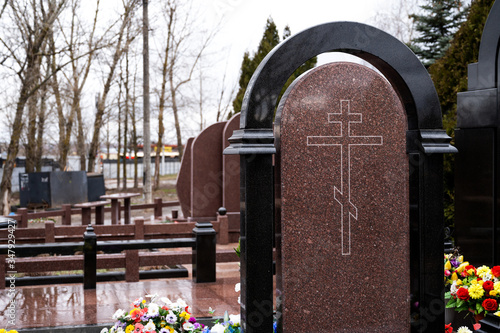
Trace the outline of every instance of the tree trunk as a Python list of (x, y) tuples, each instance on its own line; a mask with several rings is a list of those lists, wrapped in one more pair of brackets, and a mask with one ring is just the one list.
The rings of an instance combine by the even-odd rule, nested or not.
[(84, 134), (83, 122), (81, 110), (79, 104), (74, 106), (76, 106), (75, 112), (77, 117), (78, 126), (77, 141), (77, 152), (80, 158), (80, 170), (85, 172), (86, 168), (86, 152)]
[(151, 186), (151, 160), (150, 119), (149, 73), (149, 33), (148, 10), (148, 0), (143, 0), (143, 110), (144, 114), (143, 119), (144, 125), (143, 136), (144, 145), (143, 149), (144, 153), (143, 163), (144, 167), (144, 186), (143, 191), (146, 203), (152, 203)]

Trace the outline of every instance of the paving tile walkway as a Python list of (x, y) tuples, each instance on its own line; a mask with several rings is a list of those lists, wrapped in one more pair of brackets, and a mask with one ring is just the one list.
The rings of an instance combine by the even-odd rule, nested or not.
[[(84, 290), (82, 284), (53, 285), (20, 287), (16, 287), (16, 326), (7, 328), (14, 329), (112, 323), (112, 315), (119, 308), (129, 310), (132, 301), (147, 294), (156, 293), (161, 296), (167, 297), (174, 301), (178, 298), (185, 300), (192, 308), (192, 314), (196, 317), (209, 317), (208, 308), (212, 307), (215, 311), (214, 316), (222, 316), (226, 310), (230, 313), (239, 313), (238, 295), (233, 288), (239, 280), (239, 268), (237, 262), (217, 264), (217, 282), (213, 283), (197, 284), (191, 281), (191, 277), (179, 279), (145, 280), (132, 283), (120, 282), (98, 283), (96, 290)], [(8, 289), (0, 290), (0, 328), (8, 322), (6, 310), (9, 303)], [(185, 266), (191, 273), (191, 266)]]

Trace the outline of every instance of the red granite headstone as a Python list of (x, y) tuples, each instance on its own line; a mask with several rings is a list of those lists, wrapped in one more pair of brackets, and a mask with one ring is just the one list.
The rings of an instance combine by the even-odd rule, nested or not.
[(218, 122), (204, 129), (193, 141), (191, 153), (191, 215), (190, 219), (194, 221), (211, 221), (215, 220), (218, 209), (222, 206), (222, 136), (224, 127), (227, 122)]
[(177, 176), (176, 185), (176, 189), (178, 198), (184, 218), (187, 218), (191, 216), (191, 149), (194, 138), (192, 137), (187, 140), (185, 145), (181, 162), (181, 166), (179, 172)]
[(280, 128), (281, 200), (283, 323), (283, 332), (409, 332), (410, 321), (409, 230), (408, 160), (406, 153), (406, 116), (400, 100), (387, 80), (369, 68), (354, 63), (332, 63), (311, 70), (295, 83), (280, 104), (281, 116), (276, 118)]
[[(222, 155), (223, 171), (223, 201), (222, 206), (226, 208), (228, 220), (228, 227), (230, 234), (230, 242), (237, 242), (239, 238), (238, 232), (240, 227), (240, 157), (237, 155)], [(239, 129), (240, 123), (240, 113), (238, 113), (229, 120), (226, 125), (223, 132), (223, 150), (229, 146), (229, 139), (235, 130)]]

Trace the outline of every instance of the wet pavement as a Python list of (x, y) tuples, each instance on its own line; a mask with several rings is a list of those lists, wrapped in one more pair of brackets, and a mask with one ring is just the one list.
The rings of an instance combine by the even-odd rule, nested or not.
[[(196, 317), (207, 317), (211, 316), (208, 311), (209, 307), (215, 310), (214, 316), (222, 316), (226, 310), (230, 313), (239, 313), (238, 295), (234, 289), (235, 284), (239, 282), (239, 268), (238, 263), (217, 263), (217, 282), (200, 284), (192, 282), (191, 277), (179, 279), (145, 280), (131, 283), (121, 282), (98, 283), (95, 290), (83, 290), (83, 284), (52, 285), (20, 287), (15, 288), (16, 312), (16, 326), (8, 325), (9, 289), (0, 290), (0, 328), (14, 329), (95, 324), (113, 323), (112, 316), (117, 309), (131, 310), (131, 302), (140, 297), (155, 293), (162, 297), (167, 297), (174, 301), (178, 298), (182, 298), (192, 309), (192, 315)], [(191, 272), (190, 264), (184, 266)]]

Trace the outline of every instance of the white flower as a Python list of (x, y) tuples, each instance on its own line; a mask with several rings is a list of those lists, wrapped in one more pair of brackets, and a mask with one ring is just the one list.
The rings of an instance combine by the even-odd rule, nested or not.
[(156, 332), (156, 327), (153, 321), (150, 319), (146, 325), (144, 326), (143, 331), (146, 332)]
[(454, 281), (450, 288), (450, 291), (452, 295), (456, 295), (456, 293), (459, 288), (459, 286), (457, 286), (456, 281)]
[(119, 309), (113, 314), (112, 319), (117, 320), (125, 315), (125, 311), (121, 309)]
[(484, 274), (483, 279), (482, 277), (483, 281), (491, 281), (493, 277), (491, 274), (487, 273), (488, 274)]
[(177, 316), (171, 311), (169, 311), (165, 319), (167, 323), (172, 324), (174, 324), (177, 320)]
[(100, 332), (101, 333), (108, 333), (108, 329), (107, 328), (103, 328)]
[(240, 292), (241, 288), (241, 284), (240, 283), (236, 283), (238, 284), (235, 284), (235, 292)]
[(240, 314), (236, 314), (238, 315), (229, 315), (229, 319), (234, 325), (239, 324), (240, 324)]
[(240, 299), (241, 296), (238, 296), (238, 304), (241, 304)]
[(457, 331), (457, 333), (471, 333), (473, 332), (466, 327), (467, 326), (464, 326), (460, 327)]
[(225, 328), (222, 324), (218, 323), (214, 325), (210, 331), (210, 333), (224, 333), (225, 329)]
[(187, 306), (187, 303), (183, 300), (180, 298), (178, 298), (176, 303), (183, 309)]
[(116, 333), (125, 333), (125, 332), (122, 327), (118, 327), (115, 332)]
[(167, 308), (168, 306), (169, 308), (172, 303), (170, 299), (166, 297), (162, 297), (161, 300), (166, 306), (167, 304)]
[(150, 303), (148, 307), (148, 311), (147, 313), (149, 317), (155, 317), (159, 315), (159, 307), (158, 305), (154, 303)]
[(182, 328), (186, 331), (192, 331), (194, 327), (194, 325), (193, 324), (189, 322), (185, 322), (182, 327), (184, 327)]

